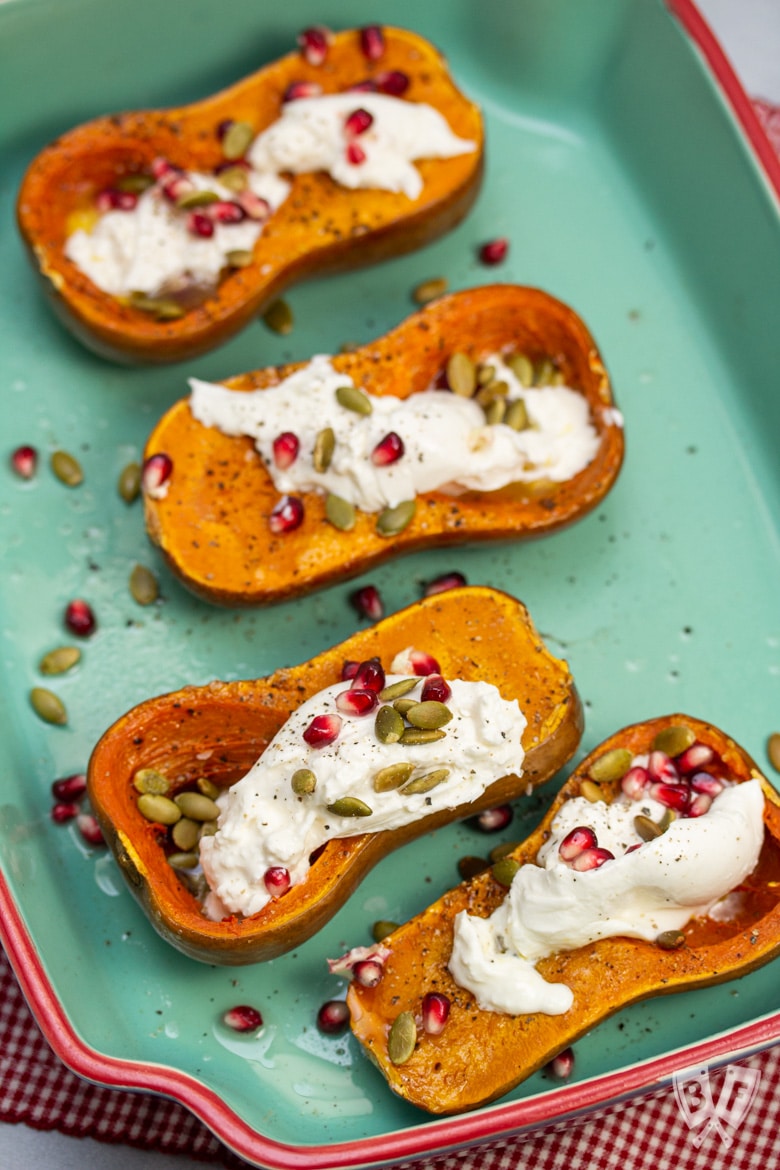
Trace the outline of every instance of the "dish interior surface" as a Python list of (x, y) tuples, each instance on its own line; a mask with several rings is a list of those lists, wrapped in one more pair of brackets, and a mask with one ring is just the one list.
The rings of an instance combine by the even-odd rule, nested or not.
[[(350, 593), (370, 578), (392, 611), (419, 597), (424, 581), (457, 566), (472, 584), (492, 584), (522, 598), (551, 650), (568, 660), (586, 708), (583, 754), (621, 725), (682, 709), (722, 726), (766, 768), (765, 743), (780, 710), (778, 483), (780, 218), (777, 201), (700, 56), (662, 3), (519, 0), (512, 6), (433, 0), (429, 4), (294, 0), (283, 12), (237, 0), (227, 20), (219, 6), (190, 0), (187, 15), (147, 0), (13, 0), (0, 6), (0, 40), (8, 49), (0, 83), (2, 187), (0, 358), (4, 396), (4, 449), (31, 442), (42, 455), (37, 476), (28, 483), (0, 470), (0, 619), (4, 732), (1, 739), (0, 866), (54, 993), (84, 1046), (114, 1058), (175, 1069), (201, 1082), (262, 1138), (300, 1148), (364, 1140), (426, 1128), (429, 1119), (394, 1098), (349, 1037), (322, 1037), (313, 1020), (322, 1001), (342, 995), (344, 983), (328, 974), (324, 960), (368, 940), (375, 919), (404, 920), (458, 881), (457, 859), (524, 836), (541, 816), (545, 794), (517, 803), (515, 821), (499, 838), (454, 825), (383, 860), (335, 919), (299, 952), (247, 969), (217, 969), (187, 959), (159, 940), (126, 891), (111, 859), (50, 819), (50, 781), (84, 769), (92, 746), (113, 720), (144, 698), (191, 683), (257, 677), (309, 658), (356, 628)], [(436, 550), (386, 564), (367, 578), (270, 609), (237, 613), (193, 599), (168, 573), (145, 538), (140, 504), (125, 505), (114, 486), (123, 466), (139, 456), (152, 423), (185, 392), (189, 374), (211, 380), (368, 341), (407, 316), (416, 284), (443, 275), (452, 290), (500, 280), (542, 287), (580, 312), (602, 350), (626, 424), (627, 457), (617, 485), (596, 512), (566, 531), (530, 544)], [(449, 236), (416, 253), (365, 271), (300, 285), (287, 294), (296, 327), (282, 338), (259, 322), (217, 351), (188, 364), (155, 370), (112, 366), (79, 347), (50, 314), (12, 226), (14, 199), (25, 166), (45, 143), (78, 122), (108, 111), (195, 101), (290, 50), (298, 29), (317, 22), (345, 28), (390, 18), (440, 45), (461, 88), (484, 107), (488, 139), (486, 184), (472, 214)], [(737, 982), (638, 1004), (601, 1025), (577, 1046), (575, 1080), (598, 1077), (739, 1027), (779, 1009), (775, 963)], [(42, 653), (74, 639), (62, 629), (63, 608), (74, 596), (88, 599), (100, 623), (73, 672), (47, 681), (36, 669)], [(49, 685), (68, 705), (68, 727), (44, 725), (31, 710), (27, 694), (34, 685)], [(221, 1012), (240, 1002), (260, 1007), (266, 1026), (257, 1038), (240, 1037), (220, 1025)], [(159, 574), (163, 599), (146, 609), (133, 602), (126, 582), (136, 562)], [(59, 447), (79, 457), (86, 475), (81, 487), (66, 488), (49, 471), (48, 456)], [(499, 235), (511, 240), (506, 262), (488, 270), (477, 261), (477, 246)], [(549, 1093), (549, 1119), (556, 1117), (554, 1082), (537, 1073), (505, 1100)]]

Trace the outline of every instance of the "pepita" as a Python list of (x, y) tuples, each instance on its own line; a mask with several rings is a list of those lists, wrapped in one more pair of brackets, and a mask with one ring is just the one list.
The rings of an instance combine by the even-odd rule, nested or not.
[(209, 836), (215, 835), (218, 830), (218, 824), (215, 820), (213, 821), (201, 822), (200, 829), (199, 839)]
[(665, 728), (658, 732), (653, 741), (652, 748), (664, 752), (671, 757), (679, 755), (694, 743), (696, 739), (695, 734), (691, 728), (683, 724), (675, 724)]
[(416, 509), (416, 500), (408, 500), (400, 503), (394, 507), (384, 509), (379, 515), (376, 522), (376, 530), (379, 536), (388, 537), (397, 535), (407, 527), (414, 517)]
[(198, 792), (186, 791), (178, 794), (173, 798), (181, 811), (182, 815), (192, 820), (200, 822), (216, 820), (219, 815), (219, 809), (216, 803), (208, 797)]
[(602, 802), (604, 799), (604, 793), (601, 787), (593, 781), (586, 778), (580, 783), (580, 795), (588, 801), (592, 803)]
[(51, 691), (42, 687), (33, 687), (30, 692), (30, 701), (34, 711), (41, 719), (50, 724), (63, 725), (67, 724), (67, 712), (63, 701)]
[(166, 796), (159, 794), (145, 793), (138, 797), (137, 807), (142, 816), (148, 821), (165, 825), (172, 825), (181, 819), (182, 811), (177, 804)]
[(315, 438), (312, 459), (314, 471), (318, 473), (324, 473), (329, 468), (335, 448), (335, 434), (332, 427), (325, 427), (318, 432)]
[(660, 933), (655, 940), (657, 945), (664, 950), (675, 950), (680, 948), (685, 942), (685, 935), (683, 931), (679, 930), (669, 930)]
[(151, 768), (146, 768), (137, 770), (133, 778), (133, 786), (140, 794), (166, 795), (170, 789), (170, 782), (165, 776), (155, 769)]
[(506, 403), (504, 399), (500, 397), (495, 397), (485, 408), (485, 419), (487, 424), (491, 426), (496, 425), (503, 422), (506, 412)]
[(136, 564), (131, 572), (129, 580), (129, 592), (138, 605), (146, 606), (154, 603), (159, 598), (159, 584), (153, 572), (143, 565)]
[(393, 1022), (388, 1034), (387, 1047), (389, 1059), (395, 1065), (400, 1065), (406, 1063), (412, 1055), (416, 1046), (417, 1034), (415, 1019), (411, 1012), (406, 1011), (399, 1014)]
[(780, 772), (780, 733), (775, 732), (770, 735), (767, 742), (767, 753), (769, 761), (772, 766), (776, 771)]
[(407, 727), (404, 731), (399, 742), (403, 745), (409, 746), (425, 744), (435, 742), (445, 737), (445, 732), (438, 729)]
[(395, 763), (380, 770), (373, 776), (373, 790), (379, 793), (398, 789), (410, 778), (414, 771), (415, 766), (410, 763)]
[(181, 851), (169, 855), (167, 859), (168, 864), (173, 868), (177, 870), (189, 870), (197, 868), (199, 861), (199, 853), (192, 851)]
[(506, 364), (523, 387), (528, 388), (533, 384), (534, 371), (532, 363), (526, 355), (521, 353), (517, 353), (512, 355), (507, 359)]
[(219, 195), (213, 191), (196, 189), (183, 193), (176, 201), (176, 207), (182, 210), (187, 210), (202, 207), (219, 201)]
[(507, 397), (509, 392), (509, 387), (507, 383), (503, 381), (493, 380), (480, 388), (476, 395), (476, 400), (484, 407), (491, 404), (495, 399), (499, 398), (503, 399)]
[(332, 493), (328, 493), (325, 502), (325, 515), (327, 520), (336, 528), (341, 531), (349, 531), (354, 528), (356, 521), (356, 509), (352, 503)]
[(222, 152), (225, 158), (232, 161), (243, 158), (256, 135), (253, 126), (243, 121), (234, 121), (228, 127), (222, 139)]
[(644, 842), (648, 842), (657, 838), (662, 835), (663, 831), (659, 824), (646, 815), (641, 814), (634, 817), (633, 824), (635, 830), (637, 834)]
[(496, 376), (496, 367), (489, 363), (484, 362), (477, 364), (476, 373), (477, 384), (481, 387), (485, 387), (495, 380)]
[(45, 675), (58, 675), (66, 672), (79, 662), (82, 654), (77, 647), (69, 646), (61, 646), (50, 651), (41, 658), (39, 665), (40, 672)]
[(504, 842), (494, 847), (490, 852), (489, 857), (492, 864), (503, 859), (515, 850), (520, 843), (515, 841), (513, 842)]
[(519, 397), (508, 404), (503, 422), (517, 432), (528, 429), (530, 422), (525, 401)]
[(118, 493), (125, 503), (130, 504), (137, 498), (140, 492), (141, 480), (141, 470), (140, 465), (136, 462), (131, 462), (124, 467), (120, 473), (117, 483), (117, 489)]
[(183, 305), (172, 298), (166, 297), (150, 297), (145, 293), (133, 291), (128, 298), (131, 306), (143, 312), (149, 313), (159, 320), (174, 320), (183, 317), (186, 311)]
[(589, 769), (590, 778), (597, 782), (609, 782), (621, 779), (632, 765), (633, 755), (629, 750), (624, 748), (615, 748), (605, 753), (596, 760)]
[(402, 697), (393, 701), (393, 708), (403, 717), (405, 717), (407, 711), (418, 703), (418, 699)]
[(335, 389), (335, 396), (337, 401), (342, 407), (360, 415), (367, 416), (371, 414), (373, 409), (372, 404), (367, 394), (359, 387), (352, 385), (345, 385)]
[(415, 778), (408, 783), (404, 785), (402, 790), (404, 795), (422, 794), (430, 791), (445, 781), (450, 773), (450, 769), (446, 768), (439, 768), (431, 771)]
[(545, 386), (552, 385), (556, 370), (554, 364), (550, 358), (543, 358), (536, 363), (534, 367), (534, 386)]
[(418, 284), (413, 290), (412, 296), (414, 301), (419, 304), (426, 304), (436, 298), (446, 293), (449, 286), (446, 278), (431, 278)]
[(306, 768), (302, 768), (295, 771), (291, 778), (291, 787), (295, 795), (302, 796), (310, 795), (315, 791), (317, 782), (315, 773), (310, 769)]
[(387, 744), (396, 743), (400, 740), (404, 730), (404, 722), (402, 716), (395, 707), (387, 704), (379, 707), (376, 715), (374, 728), (376, 737), (381, 743)]
[(277, 299), (264, 311), (263, 320), (267, 327), (277, 334), (284, 335), (289, 334), (292, 330), (294, 322), (292, 311), (288, 303), (281, 299)]
[(387, 702), (403, 696), (413, 689), (420, 681), (419, 676), (400, 680), (385, 687), (379, 692), (378, 697), (382, 702)]
[(390, 934), (397, 929), (400, 924), (390, 920), (378, 920), (373, 924), (372, 931), (372, 937), (375, 942), (380, 942)]
[(199, 839), (200, 835), (201, 823), (188, 817), (183, 817), (172, 826), (171, 833), (172, 840), (179, 850), (186, 852), (193, 850)]
[(206, 777), (199, 777), (196, 783), (197, 788), (199, 792), (215, 801), (222, 791), (220, 787)]
[(50, 464), (54, 475), (67, 486), (72, 487), (80, 485), (84, 478), (83, 470), (78, 460), (70, 454), (62, 450), (57, 450), (51, 455)]
[(492, 877), (501, 885), (508, 888), (511, 884), (520, 867), (520, 863), (516, 860), (510, 857), (504, 857), (496, 862), (492, 867)]
[(226, 263), (229, 268), (242, 268), (247, 267), (252, 263), (253, 257), (252, 251), (245, 249), (235, 249), (226, 252)]
[(452, 712), (444, 703), (433, 700), (428, 700), (413, 705), (405, 714), (406, 719), (413, 727), (424, 729), (441, 728), (452, 720)]
[(139, 194), (153, 186), (155, 181), (152, 175), (141, 173), (136, 173), (123, 176), (117, 179), (114, 185), (116, 189), (124, 193)]
[(234, 193), (240, 193), (248, 189), (249, 182), (247, 170), (241, 165), (226, 167), (219, 172), (219, 183), (224, 187)]
[(201, 902), (204, 901), (209, 891), (205, 876), (200, 870), (192, 871), (184, 869), (185, 870), (177, 870), (177, 875), (182, 884), (187, 888), (194, 898)]
[(327, 806), (328, 812), (341, 817), (363, 817), (372, 815), (373, 811), (364, 801), (356, 797), (346, 796), (336, 800)]
[(471, 397), (476, 389), (477, 377), (475, 366), (472, 360), (463, 352), (455, 352), (448, 358), (445, 368), (447, 382), (452, 392), (461, 397)]

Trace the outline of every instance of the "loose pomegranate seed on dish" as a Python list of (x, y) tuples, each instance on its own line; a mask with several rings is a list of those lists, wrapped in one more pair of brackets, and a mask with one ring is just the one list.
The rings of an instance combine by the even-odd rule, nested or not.
[(449, 1017), (451, 1004), (449, 999), (446, 995), (436, 992), (427, 992), (423, 998), (421, 1007), (422, 1025), (425, 1032), (432, 1035), (438, 1035), (444, 1030)]
[(173, 462), (166, 453), (156, 453), (147, 458), (143, 465), (141, 476), (141, 485), (144, 492), (152, 499), (162, 499), (166, 493), (173, 469)]
[(336, 1034), (342, 1032), (346, 1027), (350, 1018), (349, 1008), (344, 1000), (329, 1000), (321, 1006), (317, 1014), (317, 1026), (323, 1032), (329, 1034)]
[(566, 1080), (571, 1076), (574, 1066), (574, 1054), (572, 1048), (568, 1047), (561, 1052), (547, 1065), (547, 1068), (553, 1076), (560, 1080)]
[(99, 824), (94, 815), (90, 813), (81, 813), (76, 817), (76, 822), (79, 832), (86, 843), (95, 846), (105, 844), (105, 839)]
[(97, 626), (95, 615), (90, 605), (84, 599), (73, 599), (66, 607), (64, 618), (66, 627), (76, 635), (82, 637), (87, 637), (94, 633)]
[(470, 822), (482, 832), (491, 833), (499, 831), (507, 827), (513, 819), (513, 811), (510, 805), (504, 804), (481, 812)]
[(350, 600), (358, 613), (372, 621), (376, 621), (382, 618), (384, 611), (384, 606), (378, 589), (372, 585), (367, 585), (358, 589), (351, 594)]
[(263, 878), (265, 886), (269, 894), (275, 897), (281, 896), (289, 890), (291, 883), (289, 871), (284, 866), (271, 866), (266, 870)]
[(37, 467), (38, 456), (35, 448), (29, 445), (21, 445), (12, 452), (10, 459), (11, 466), (13, 470), (20, 478), (27, 479), (31, 479), (35, 474)]
[(321, 65), (327, 57), (331, 35), (330, 30), (323, 26), (312, 26), (301, 31), (297, 39), (304, 59), (310, 64), (316, 66)]
[(274, 508), (269, 517), (269, 526), (272, 533), (277, 534), (286, 534), (300, 527), (304, 518), (304, 509), (302, 501), (296, 496), (284, 495)]
[(451, 571), (435, 578), (425, 584), (423, 592), (424, 597), (428, 597), (451, 589), (465, 586), (467, 583), (465, 576), (461, 573), (457, 571)]
[(324, 714), (313, 718), (309, 725), (303, 733), (303, 740), (313, 748), (322, 748), (334, 742), (339, 735), (342, 725), (342, 718), (337, 714)]
[(376, 445), (371, 454), (372, 463), (376, 466), (384, 466), (391, 465), (398, 461), (405, 453), (405, 447), (402, 439), (396, 432), (390, 431)]
[(64, 823), (77, 817), (80, 812), (80, 804), (73, 801), (55, 803), (51, 810), (51, 818), (56, 823)]
[(357, 716), (367, 715), (376, 709), (378, 702), (377, 694), (372, 690), (353, 688), (340, 693), (336, 698), (336, 706), (342, 714)]
[(293, 432), (287, 431), (282, 433), (274, 439), (272, 447), (274, 465), (281, 470), (285, 470), (295, 462), (300, 450), (300, 442), (297, 436)]
[(482, 263), (489, 266), (499, 264), (506, 258), (510, 244), (506, 238), (497, 238), (482, 245), (479, 250), (479, 258)]
[(79, 773), (55, 780), (51, 786), (52, 796), (58, 801), (63, 801), (67, 802), (76, 800), (83, 796), (86, 790), (86, 775)]
[(360, 43), (362, 52), (367, 59), (374, 61), (378, 60), (383, 56), (385, 49), (385, 43), (383, 31), (381, 26), (377, 24), (373, 24), (364, 27), (360, 31)]
[(251, 1005), (238, 1005), (224, 1012), (222, 1018), (223, 1023), (235, 1031), (242, 1033), (246, 1033), (257, 1030), (263, 1025), (263, 1019), (261, 1013)]

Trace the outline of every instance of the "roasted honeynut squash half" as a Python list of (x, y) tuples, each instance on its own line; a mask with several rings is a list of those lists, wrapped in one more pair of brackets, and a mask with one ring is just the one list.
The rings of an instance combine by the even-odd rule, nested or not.
[[(177, 362), (222, 344), (261, 312), (291, 284), (322, 273), (355, 268), (416, 249), (454, 227), (466, 215), (480, 188), (483, 166), (483, 130), (480, 112), (455, 86), (437, 49), (417, 34), (385, 26), (383, 51), (376, 61), (366, 58), (357, 29), (334, 34), (322, 64), (312, 64), (295, 51), (223, 91), (182, 108), (135, 111), (102, 117), (75, 128), (48, 145), (30, 164), (18, 197), (18, 222), (32, 261), (61, 320), (85, 345), (107, 358), (127, 363)], [(229, 120), (249, 125), (258, 134), (278, 118), (288, 87), (297, 82), (316, 86), (328, 95), (389, 74), (409, 79), (402, 100), (425, 103), (439, 111), (457, 137), (475, 142), (476, 150), (449, 158), (422, 160), (416, 164), (424, 184), (417, 198), (378, 189), (352, 190), (337, 185), (324, 171), (293, 177), (291, 193), (266, 222), (248, 263), (223, 270), (215, 291), (176, 319), (165, 319), (103, 292), (64, 255), (65, 238), (88, 216), (99, 192), (133, 182), (133, 176), (148, 175), (154, 160), (162, 157), (183, 170), (211, 172), (225, 161), (218, 128)]]
[[(180, 400), (161, 419), (146, 442), (146, 459), (166, 455), (173, 465), (165, 494), (144, 492), (146, 527), (174, 573), (196, 594), (216, 604), (234, 606), (273, 603), (355, 576), (390, 558), (429, 547), (467, 542), (524, 539), (551, 533), (579, 519), (596, 507), (613, 485), (622, 465), (624, 446), (622, 423), (613, 403), (609, 379), (597, 347), (584, 323), (570, 307), (539, 289), (499, 284), (446, 295), (410, 316), (396, 328), (358, 350), (333, 357), (332, 366), (371, 394), (405, 398), (443, 381), (448, 358), (457, 352), (476, 362), (488, 355), (525, 355), (533, 364), (550, 359), (565, 384), (585, 396), (599, 443), (590, 464), (565, 482), (536, 481), (487, 492), (472, 491), (456, 496), (437, 491), (418, 496), (413, 520), (393, 536), (379, 534), (375, 513), (357, 512), (353, 530), (341, 531), (326, 519), (324, 495), (310, 491), (303, 496), (304, 520), (298, 529), (274, 535), (268, 520), (280, 496), (250, 437), (233, 437), (195, 420), (188, 400)], [(239, 393), (275, 385), (306, 363), (264, 369), (231, 378), (223, 384)]]
[[(146, 701), (119, 719), (95, 746), (88, 768), (89, 796), (97, 818), (130, 888), (161, 936), (189, 956), (208, 963), (244, 964), (276, 957), (308, 939), (340, 908), (367, 872), (390, 851), (439, 826), (514, 799), (553, 775), (574, 754), (582, 732), (582, 707), (566, 664), (548, 653), (523, 605), (507, 594), (482, 587), (465, 587), (431, 597), (396, 613), (307, 662), (263, 679), (192, 687)], [(305, 879), (251, 917), (234, 916), (215, 922), (204, 917), (200, 904), (167, 862), (163, 827), (142, 817), (133, 781), (140, 769), (153, 768), (171, 781), (172, 793), (191, 788), (202, 776), (223, 788), (246, 773), (293, 710), (314, 693), (340, 680), (344, 661), (379, 657), (384, 665), (410, 645), (434, 655), (445, 677), (493, 682), (504, 698), (517, 698), (527, 723), (522, 742), (525, 753), (522, 775), (509, 774), (491, 784), (474, 803), (435, 813), (401, 829), (328, 841)]]
[[(756, 869), (738, 888), (737, 906), (727, 919), (696, 918), (673, 937), (652, 942), (617, 936), (541, 959), (536, 968), (550, 982), (567, 984), (574, 993), (573, 1007), (559, 1015), (513, 1015), (479, 1009), (473, 995), (458, 986), (447, 968), (453, 944), (453, 921), (460, 911), (486, 919), (503, 900), (510, 877), (494, 867), (452, 890), (382, 941), (388, 949), (382, 980), (373, 989), (351, 982), (348, 997), (353, 1031), (396, 1094), (432, 1113), (453, 1115), (499, 1098), (604, 1019), (636, 1000), (736, 978), (773, 959), (780, 951), (780, 798), (745, 751), (715, 726), (678, 714), (638, 723), (613, 735), (585, 759), (561, 790), (538, 829), (507, 856), (523, 866), (533, 864), (555, 814), (569, 798), (584, 795), (595, 800), (593, 776), (613, 749), (628, 749), (633, 755), (647, 752), (660, 732), (662, 741), (669, 728), (687, 727), (697, 741), (713, 748), (719, 761), (710, 769), (716, 777), (725, 774), (740, 782), (758, 777), (764, 793), (764, 841)], [(427, 1034), (419, 1020), (424, 995), (437, 991), (450, 1001), (449, 1017), (440, 1035)], [(406, 1037), (408, 1059), (395, 1064), (388, 1053), (390, 1029), (402, 1014), (411, 1026), (412, 1038)], [(598, 783), (607, 800), (621, 789), (620, 779)]]

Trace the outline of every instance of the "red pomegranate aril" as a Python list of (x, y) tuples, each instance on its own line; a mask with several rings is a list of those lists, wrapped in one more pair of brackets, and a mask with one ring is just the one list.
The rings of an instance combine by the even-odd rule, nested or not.
[(707, 813), (711, 807), (713, 802), (713, 796), (707, 793), (702, 792), (693, 796), (687, 808), (686, 815), (690, 818), (696, 818)]
[(346, 92), (376, 92), (378, 88), (376, 83), (373, 79), (367, 78), (348, 86)]
[(213, 236), (215, 230), (214, 223), (210, 217), (203, 212), (193, 211), (188, 214), (186, 221), (187, 230), (193, 235), (202, 238), (209, 238)]
[(300, 451), (300, 442), (297, 436), (292, 432), (286, 431), (277, 436), (274, 440), (272, 445), (273, 459), (275, 466), (281, 470), (287, 470), (295, 461)]
[(361, 664), (357, 661), (353, 660), (346, 660), (343, 664), (340, 677), (342, 681), (348, 681), (354, 679)]
[(376, 74), (374, 81), (377, 90), (384, 94), (398, 97), (403, 95), (409, 87), (410, 83), (410, 79), (408, 75), (402, 71), (398, 70), (390, 70)]
[(297, 497), (285, 495), (280, 500), (269, 515), (269, 526), (272, 533), (277, 534), (286, 534), (300, 527), (304, 518), (304, 508), (301, 500)]
[(385, 672), (380, 662), (374, 659), (370, 659), (361, 663), (354, 677), (353, 682), (355, 687), (370, 690), (378, 693), (384, 688), (386, 680)]
[(360, 615), (374, 621), (381, 619), (384, 612), (384, 606), (378, 589), (372, 585), (366, 585), (353, 592), (350, 597), (350, 601)]
[(608, 849), (600, 847), (596, 847), (586, 849), (577, 855), (570, 863), (572, 869), (578, 872), (585, 872), (599, 868), (606, 862), (614, 859), (614, 855)]
[(130, 211), (136, 207), (138, 200), (137, 194), (133, 192), (125, 192), (112, 188), (106, 188), (98, 193), (96, 200), (96, 207), (102, 214), (113, 210)]
[(676, 767), (681, 774), (686, 775), (704, 768), (715, 760), (716, 752), (708, 745), (697, 741), (675, 758)]
[(472, 823), (480, 832), (491, 833), (503, 830), (510, 824), (513, 818), (513, 811), (510, 805), (505, 804), (484, 810), (473, 819)]
[(261, 1013), (251, 1005), (238, 1005), (223, 1012), (222, 1020), (225, 1025), (237, 1032), (246, 1033), (257, 1030), (263, 1025), (263, 1019)]
[(291, 881), (289, 872), (285, 866), (271, 866), (265, 872), (263, 878), (264, 884), (269, 894), (274, 897), (280, 896), (287, 892), (291, 885)]
[(621, 788), (624, 794), (635, 800), (640, 800), (644, 795), (646, 788), (650, 782), (649, 775), (646, 768), (640, 765), (635, 765), (629, 769), (621, 779)]
[(677, 812), (685, 812), (688, 807), (690, 796), (689, 786), (682, 784), (672, 784), (661, 782), (656, 782), (651, 784), (649, 791), (650, 798)]
[(74, 599), (66, 606), (64, 618), (66, 627), (74, 634), (81, 637), (87, 637), (94, 633), (97, 625), (94, 613), (90, 605), (82, 599)]
[(482, 245), (479, 250), (479, 258), (482, 263), (486, 265), (495, 265), (501, 263), (506, 257), (509, 247), (509, 241), (505, 238), (497, 238)]
[(342, 720), (339, 714), (325, 714), (313, 718), (309, 725), (303, 733), (303, 739), (311, 747), (318, 749), (325, 747), (336, 741), (342, 726)]
[(385, 466), (393, 464), (399, 460), (405, 453), (405, 447), (402, 439), (396, 432), (390, 431), (376, 445), (373, 450), (371, 456), (372, 463), (376, 466)]
[(271, 207), (267, 200), (250, 190), (246, 190), (236, 194), (236, 201), (250, 219), (260, 222), (264, 222), (271, 215)]
[(86, 790), (86, 775), (79, 773), (55, 780), (50, 787), (55, 800), (68, 802), (76, 800), (83, 796)]
[(159, 182), (163, 182), (170, 178), (181, 176), (183, 172), (179, 168), (175, 166), (167, 159), (163, 157), (156, 157), (151, 164), (151, 171), (154, 178)]
[(86, 843), (95, 846), (101, 845), (105, 844), (105, 839), (99, 824), (94, 815), (89, 813), (80, 813), (76, 819), (78, 829), (82, 837)]
[(284, 92), (282, 100), (286, 103), (292, 101), (314, 97), (318, 96), (322, 94), (322, 86), (315, 82), (300, 80), (290, 82)]
[(317, 1026), (323, 1032), (329, 1034), (337, 1034), (343, 1031), (349, 1023), (350, 1016), (349, 1009), (345, 1001), (341, 1000), (331, 1000), (324, 1003), (320, 1008), (317, 1014)]
[(425, 1032), (431, 1035), (438, 1035), (443, 1031), (449, 1018), (451, 1003), (447, 996), (438, 992), (427, 992), (423, 998), (421, 1006), (422, 1025)]
[(571, 861), (587, 849), (594, 849), (597, 845), (597, 838), (593, 829), (587, 826), (577, 826), (568, 833), (559, 844), (559, 854), (564, 861)]
[(36, 472), (38, 456), (35, 448), (29, 445), (21, 445), (12, 452), (10, 460), (12, 469), (20, 478), (27, 479), (31, 479)]
[(331, 35), (330, 30), (322, 26), (312, 26), (305, 29), (299, 34), (297, 39), (304, 59), (310, 64), (316, 66), (321, 65), (327, 57), (329, 44)]
[(427, 676), (421, 690), (421, 701), (434, 701), (444, 703), (448, 701), (452, 693), (451, 688), (441, 674), (432, 674)]
[(706, 771), (700, 771), (693, 774), (690, 778), (690, 787), (694, 792), (708, 795), (713, 798), (718, 795), (723, 791), (725, 786), (723, 782)]
[(147, 458), (142, 469), (142, 488), (145, 494), (154, 499), (161, 499), (167, 494), (168, 486), (172, 475), (173, 467), (172, 461), (166, 453), (157, 453)]
[(366, 158), (365, 152), (357, 142), (352, 141), (347, 143), (345, 154), (347, 161), (352, 165), (360, 165), (365, 162)]
[(51, 810), (51, 818), (56, 823), (64, 823), (77, 817), (80, 812), (80, 805), (76, 802), (70, 801), (68, 802), (58, 802), (54, 804)]
[(367, 715), (375, 710), (378, 705), (377, 693), (371, 690), (353, 688), (337, 694), (336, 702), (337, 709), (343, 714), (357, 716)]
[(354, 964), (352, 971), (354, 981), (363, 987), (370, 988), (377, 986), (384, 974), (384, 965), (375, 959), (363, 959)]
[(238, 202), (227, 200), (219, 200), (208, 205), (206, 213), (210, 219), (217, 223), (226, 224), (235, 224), (241, 222), (247, 218), (247, 212)]
[(635, 851), (642, 847), (643, 842), (640, 842), (633, 844), (626, 849), (625, 852), (626, 855)]
[(437, 577), (426, 583), (424, 588), (423, 595), (427, 597), (447, 591), (451, 589), (465, 586), (467, 583), (465, 576), (461, 573), (457, 571), (451, 571)]
[(666, 753), (660, 750), (654, 750), (649, 755), (647, 767), (649, 777), (652, 782), (674, 783), (679, 780), (679, 773), (671, 757)]
[(385, 49), (385, 43), (383, 31), (381, 25), (373, 24), (363, 27), (360, 31), (360, 43), (362, 52), (367, 59), (374, 61), (378, 60), (383, 56)]
[(441, 674), (441, 669), (437, 660), (431, 655), (424, 651), (412, 650), (409, 656), (411, 666), (414, 674), (420, 676), (424, 676), (432, 674)]
[(367, 110), (359, 106), (346, 117), (344, 125), (344, 131), (347, 137), (354, 138), (366, 132), (371, 126), (374, 120), (373, 115)]
[(173, 203), (177, 203), (183, 196), (188, 195), (195, 190), (195, 185), (184, 173), (173, 172), (170, 177), (163, 180), (160, 184), (161, 191), (166, 199)]
[(571, 1076), (574, 1066), (574, 1055), (573, 1051), (570, 1047), (565, 1049), (550, 1061), (547, 1067), (549, 1071), (556, 1079), (565, 1080)]

